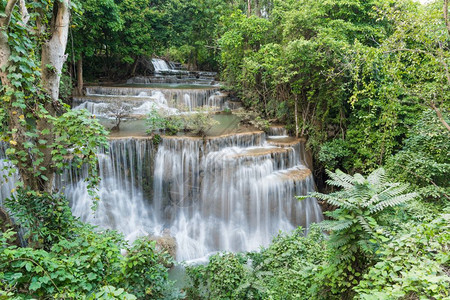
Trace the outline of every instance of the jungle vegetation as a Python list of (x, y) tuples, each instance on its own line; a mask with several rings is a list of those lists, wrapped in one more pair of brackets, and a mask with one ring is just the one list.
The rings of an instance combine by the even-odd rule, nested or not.
[[(432, 0), (425, 4), (410, 0), (232, 0), (140, 0), (136, 1), (92, 0), (0, 0), (0, 139), (9, 146), (6, 154), (21, 180), (5, 206), (14, 218), (16, 225), (0, 224), (0, 299), (370, 299), (448, 299), (450, 295), (449, 229), (450, 165), (450, 25), (448, 0)], [(313, 195), (328, 205), (327, 220), (308, 229), (300, 228), (290, 234), (280, 233), (269, 246), (256, 253), (223, 253), (212, 256), (209, 264), (187, 268), (189, 283), (180, 291), (167, 279), (171, 258), (156, 250), (153, 241), (139, 240), (130, 246), (117, 232), (99, 231), (73, 218), (66, 198), (52, 187), (53, 178), (67, 167), (69, 150), (74, 154), (72, 164), (89, 166), (89, 190), (95, 199), (98, 180), (96, 149), (107, 143), (107, 131), (84, 111), (72, 111), (67, 104), (74, 89), (82, 94), (83, 80), (119, 80), (147, 72), (145, 65), (152, 56), (183, 62), (188, 68), (218, 71), (225, 87), (242, 101), (246, 109), (260, 112), (259, 118), (284, 123), (292, 135), (306, 137), (315, 159), (315, 177), (321, 192)], [(17, 243), (17, 230), (23, 234), (25, 245)]]

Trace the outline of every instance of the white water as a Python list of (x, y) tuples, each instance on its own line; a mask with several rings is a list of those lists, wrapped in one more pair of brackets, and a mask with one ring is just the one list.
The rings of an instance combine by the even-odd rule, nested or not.
[(153, 58), (152, 61), (153, 67), (154, 65), (155, 72), (168, 71), (172, 70), (172, 68), (166, 61), (161, 59)]
[[(11, 191), (15, 188), (15, 184), (17, 181), (17, 173), (9, 167), (11, 166), (9, 162), (7, 162), (5, 154), (7, 146), (4, 142), (0, 142), (0, 206), (4, 205), (3, 204), (3, 200), (11, 196)], [(11, 171), (13, 171), (11, 175)]]
[(216, 251), (249, 251), (256, 250), (262, 245), (267, 245), (279, 230), (289, 231), (300, 225), (308, 227), (311, 222), (319, 222), (322, 218), (321, 211), (315, 199), (308, 199), (299, 203), (293, 196), (303, 195), (314, 190), (314, 184), (310, 174), (302, 181), (291, 175), (302, 173), (306, 167), (300, 162), (298, 153), (293, 148), (263, 147), (263, 138), (255, 139), (245, 135), (231, 140), (213, 140), (204, 145), (202, 140), (182, 139), (165, 139), (159, 149), (156, 157), (154, 183), (154, 201), (152, 209), (154, 216), (154, 223), (162, 227), (168, 228), (177, 241), (178, 247), (177, 260), (191, 260), (200, 258)]
[(206, 106), (215, 109), (221, 109), (224, 105), (224, 97), (215, 88), (195, 89), (169, 89), (147, 88), (115, 87), (90, 87), (86, 88), (87, 96), (74, 99), (74, 109), (87, 109), (89, 112), (98, 116), (107, 117), (113, 111), (121, 107), (129, 107), (128, 109), (132, 115), (146, 115), (154, 108), (167, 114), (173, 114), (184, 111), (192, 111), (197, 108)]
[(285, 127), (283, 126), (272, 126), (270, 127), (269, 128), (268, 135), (272, 137), (279, 137), (277, 136), (283, 137), (287, 137), (287, 131)]
[(163, 235), (168, 233), (177, 240), (177, 260), (196, 260), (218, 251), (247, 251), (256, 250), (262, 245), (267, 245), (280, 230), (289, 231), (300, 225), (307, 228), (310, 223), (322, 220), (322, 213), (315, 199), (309, 199), (299, 202), (293, 197), (315, 190), (312, 177), (300, 159), (299, 147), (280, 148), (266, 144), (264, 133), (234, 135), (206, 140), (180, 137), (164, 138), (157, 151), (149, 139), (123, 139), (110, 141), (109, 154), (100, 154), (100, 165), (102, 181), (99, 190), (101, 200), (95, 214), (90, 209), (92, 203), (86, 191), (83, 172), (72, 170), (64, 175), (66, 190), (74, 213), (84, 221), (120, 231), (130, 240), (143, 235)]
[[(315, 199), (309, 199), (299, 202), (293, 196), (303, 195), (314, 190), (314, 183), (310, 172), (303, 163), (300, 145), (282, 148), (267, 144), (263, 132), (232, 135), (204, 140), (196, 138), (178, 137), (164, 138), (157, 151), (150, 139), (135, 139), (131, 138), (111, 140), (108, 153), (103, 152), (99, 154), (100, 175), (102, 179), (99, 189), (100, 199), (98, 209), (92, 213), (92, 201), (86, 190), (86, 170), (73, 169), (66, 172), (58, 178), (57, 185), (68, 197), (74, 214), (84, 221), (106, 228), (120, 230), (130, 241), (140, 236), (169, 234), (177, 240), (177, 260), (196, 260), (218, 251), (251, 251), (268, 244), (279, 231), (289, 231), (300, 225), (308, 229), (309, 223), (322, 221), (322, 213)], [(1, 199), (8, 197), (15, 178), (0, 187)]]
[(93, 202), (87, 191), (87, 184), (84, 180), (87, 176), (87, 169), (73, 169), (64, 173), (59, 180), (58, 186), (63, 189), (71, 204), (73, 214), (83, 221), (106, 228), (115, 229), (123, 233), (127, 239), (132, 240), (149, 233), (152, 229), (149, 207), (144, 196), (143, 185), (145, 180), (144, 175), (150, 171), (149, 160), (149, 155), (152, 145), (150, 140), (141, 140), (123, 139), (123, 140), (111, 140), (108, 154), (103, 153), (99, 154), (99, 168), (101, 180), (98, 193), (101, 200), (95, 213), (91, 209)]

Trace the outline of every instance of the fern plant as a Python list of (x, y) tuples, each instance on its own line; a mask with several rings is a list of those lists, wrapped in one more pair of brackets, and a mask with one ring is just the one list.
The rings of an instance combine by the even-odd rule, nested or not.
[(373, 256), (380, 243), (388, 240), (386, 235), (378, 224), (380, 213), (385, 209), (399, 205), (418, 196), (417, 193), (407, 193), (408, 184), (394, 183), (388, 182), (384, 168), (379, 168), (373, 172), (366, 178), (360, 174), (348, 175), (339, 170), (333, 172), (327, 171), (330, 178), (327, 183), (332, 186), (341, 188), (341, 190), (328, 194), (316, 192), (299, 198), (314, 197), (323, 200), (337, 208), (324, 213), (331, 219), (319, 223), (320, 228), (330, 233), (328, 244), (328, 248), (330, 252), (330, 266), (322, 271), (323, 280), (333, 294), (349, 292), (358, 281), (362, 273), (370, 263)]

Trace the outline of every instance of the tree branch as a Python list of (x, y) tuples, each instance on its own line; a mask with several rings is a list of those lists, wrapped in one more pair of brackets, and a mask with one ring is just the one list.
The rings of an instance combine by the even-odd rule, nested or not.
[[(6, 15), (5, 17), (1, 18), (0, 19), (0, 27), (8, 27), (11, 19), (12, 12), (14, 8), (14, 7), (18, 1), (19, 0), (9, 0), (6, 6), (4, 14)], [(5, 29), (6, 28), (2, 29), (5, 30)]]
[(437, 116), (446, 129), (450, 132), (450, 126), (445, 120), (440, 110), (438, 109), (433, 101), (431, 101), (430, 106), (436, 113)]
[(30, 16), (26, 7), (25, 0), (20, 0), (20, 5), (22, 18), (22, 22), (25, 26), (27, 24), (30, 18)]

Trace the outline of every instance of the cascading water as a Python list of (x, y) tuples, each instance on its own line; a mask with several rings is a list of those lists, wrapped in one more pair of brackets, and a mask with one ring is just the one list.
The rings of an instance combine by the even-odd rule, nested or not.
[(152, 62), (155, 72), (168, 71), (172, 70), (173, 69), (166, 61), (161, 59), (154, 58), (153, 57)]
[[(307, 229), (310, 223), (322, 220), (322, 214), (316, 200), (312, 198), (300, 202), (295, 199), (295, 195), (304, 195), (315, 189), (303, 141), (287, 137), (284, 127), (270, 128), (269, 137), (261, 132), (238, 133), (202, 139), (193, 137), (163, 137), (159, 145), (155, 146), (150, 138), (129, 138), (134, 133), (121, 130), (123, 138), (111, 139), (108, 151), (99, 150), (99, 164), (101, 180), (98, 193), (101, 199), (95, 212), (91, 210), (93, 204), (86, 187), (87, 170), (73, 168), (58, 176), (54, 186), (68, 196), (73, 213), (84, 221), (106, 228), (120, 230), (130, 241), (142, 235), (170, 235), (177, 240), (177, 260), (195, 260), (217, 251), (251, 251), (269, 243), (279, 230), (288, 231), (300, 225)], [(121, 107), (127, 107), (129, 114), (140, 119), (154, 108), (175, 114), (185, 111), (192, 111), (201, 106), (226, 108), (226, 95), (211, 87), (186, 89), (146, 87), (101, 87), (87, 87), (87, 96), (74, 99), (75, 108), (85, 108), (94, 114), (106, 117)], [(15, 174), (0, 187), (0, 201), (9, 196), (17, 179)], [(0, 167), (6, 166), (5, 156), (6, 144), (0, 144)], [(138, 120), (130, 121), (131, 126), (141, 126)], [(0, 175), (6, 175), (2, 167)]]
[(166, 227), (176, 239), (178, 247), (177, 260), (190, 260), (205, 256), (213, 252), (222, 250), (235, 251), (245, 251), (256, 250), (262, 245), (267, 245), (278, 230), (289, 231), (299, 225), (306, 227), (312, 222), (319, 222), (322, 218), (321, 211), (315, 199), (309, 199), (299, 202), (293, 196), (304, 195), (315, 190), (310, 170), (305, 167), (294, 147), (281, 147), (271, 146), (266, 143), (264, 133), (233, 135), (204, 141), (200, 139), (182, 138), (165, 138), (160, 146), (155, 161), (153, 210), (155, 227), (161, 230)]
[[(207, 139), (184, 137), (164, 137), (157, 149), (149, 138), (128, 138), (111, 140), (109, 150), (99, 152), (99, 167), (102, 180), (99, 189), (100, 202), (96, 211), (91, 211), (92, 201), (86, 190), (86, 170), (72, 169), (58, 177), (57, 187), (68, 196), (73, 213), (84, 221), (104, 227), (119, 230), (130, 240), (143, 235), (172, 235), (177, 241), (177, 260), (195, 260), (217, 251), (247, 251), (256, 250), (262, 245), (267, 245), (280, 230), (289, 231), (300, 225), (308, 229), (309, 223), (322, 221), (322, 214), (316, 200), (312, 198), (299, 202), (293, 196), (306, 194), (314, 190), (314, 183), (310, 171), (305, 165), (301, 141), (286, 143), (266, 139), (264, 132), (229, 135)], [(8, 197), (13, 186), (13, 180), (1, 188), (1, 198)]]
[(150, 139), (121, 139), (119, 140), (111, 140), (108, 153), (101, 151), (99, 155), (99, 174), (102, 179), (98, 191), (101, 201), (98, 202), (98, 209), (94, 212), (90, 209), (93, 205), (92, 199), (87, 192), (87, 184), (84, 180), (87, 176), (87, 170), (74, 168), (65, 172), (58, 180), (57, 185), (67, 196), (71, 205), (73, 214), (85, 222), (120, 231), (131, 241), (140, 236), (148, 234), (152, 229), (148, 200), (145, 195), (146, 187), (151, 180), (153, 163), (151, 155), (153, 146)]
[(6, 143), (0, 141), (0, 207), (3, 206), (3, 200), (11, 196), (11, 193), (15, 186), (17, 179), (17, 174), (14, 172), (11, 173), (10, 163), (6, 159), (6, 155), (5, 155), (7, 147)]
[(108, 155), (103, 152), (99, 155), (100, 174), (103, 179), (99, 188), (100, 202), (96, 213), (91, 212), (92, 202), (86, 191), (85, 170), (71, 170), (62, 175), (58, 185), (65, 192), (70, 200), (73, 213), (84, 221), (123, 232), (128, 239), (132, 240), (141, 235), (172, 235), (177, 243), (177, 260), (195, 260), (217, 251), (245, 251), (256, 250), (262, 245), (267, 245), (278, 230), (289, 231), (300, 225), (307, 228), (311, 222), (318, 222), (323, 218), (316, 199), (309, 199), (299, 202), (294, 196), (303, 195), (314, 190), (314, 184), (311, 174), (302, 161), (300, 142), (286, 147), (269, 144), (262, 132), (229, 135), (207, 139), (184, 137), (164, 137), (157, 149), (148, 138), (132, 138), (111, 140)]
[(75, 97), (73, 104), (75, 109), (86, 109), (93, 114), (100, 116), (107, 115), (109, 111), (117, 110), (117, 107), (126, 106), (130, 106), (130, 114), (141, 115), (146, 115), (154, 108), (171, 113), (176, 113), (176, 111), (192, 111), (199, 107), (205, 106), (217, 109), (222, 109), (224, 105), (224, 97), (218, 92), (218, 88), (177, 89), (123, 87), (86, 87), (86, 96), (82, 97)]
[(285, 127), (283, 126), (271, 126), (270, 128), (269, 126), (268, 135), (271, 136), (280, 136), (287, 137), (287, 131)]

